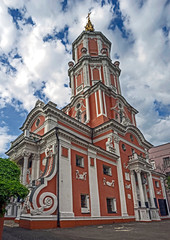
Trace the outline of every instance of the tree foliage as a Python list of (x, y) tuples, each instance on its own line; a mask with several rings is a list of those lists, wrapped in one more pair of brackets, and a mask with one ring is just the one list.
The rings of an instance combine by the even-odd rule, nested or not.
[(166, 181), (167, 187), (170, 191), (170, 176), (167, 176), (166, 179), (167, 183)]
[(20, 183), (20, 170), (16, 163), (13, 162), (8, 159), (6, 159), (0, 158), (0, 216), (2, 216), (5, 212), (5, 208), (6, 206), (9, 202), (11, 197), (17, 198), (15, 197), (24, 198), (28, 195), (28, 190), (25, 186)]

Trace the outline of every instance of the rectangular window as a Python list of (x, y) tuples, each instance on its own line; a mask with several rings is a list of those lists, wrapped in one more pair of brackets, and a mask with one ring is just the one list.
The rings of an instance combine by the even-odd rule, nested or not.
[(164, 169), (165, 168), (166, 168), (170, 167), (170, 157), (167, 157), (163, 158)]
[(107, 201), (107, 209), (108, 213), (116, 213), (117, 209), (116, 208), (116, 199), (114, 198), (108, 198), (106, 199)]
[(89, 195), (85, 194), (81, 194), (81, 213), (89, 213), (90, 212), (89, 201)]
[(76, 155), (76, 166), (80, 167), (84, 167), (84, 158), (82, 156)]
[(159, 182), (157, 181), (155, 181), (155, 184), (156, 188), (159, 188)]
[(111, 167), (104, 165), (103, 166), (103, 173), (106, 175), (112, 176)]

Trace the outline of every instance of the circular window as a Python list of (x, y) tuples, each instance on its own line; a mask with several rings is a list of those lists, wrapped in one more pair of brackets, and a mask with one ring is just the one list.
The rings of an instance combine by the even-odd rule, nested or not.
[(79, 102), (76, 106), (77, 109), (80, 108), (81, 104)]
[(122, 105), (123, 104), (119, 103), (119, 107), (121, 110), (122, 106)]
[(130, 133), (130, 138), (133, 143), (134, 140), (132, 133), (131, 135)]
[(125, 144), (122, 144), (122, 147), (123, 151), (126, 151), (126, 147)]
[(37, 126), (35, 127), (38, 127), (40, 123), (40, 119), (38, 118), (35, 125)]

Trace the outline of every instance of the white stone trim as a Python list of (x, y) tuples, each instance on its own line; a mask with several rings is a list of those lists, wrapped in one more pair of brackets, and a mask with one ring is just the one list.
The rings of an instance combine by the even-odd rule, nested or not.
[(120, 157), (119, 158), (117, 161), (117, 170), (118, 178), (119, 192), (120, 196), (121, 212), (122, 216), (128, 216), (126, 203), (125, 192), (124, 185), (124, 181), (122, 171), (122, 167), (120, 155), (119, 142), (118, 140), (117, 142), (115, 136), (114, 139), (114, 146), (116, 150), (116, 154)]
[(90, 120), (90, 115), (89, 102), (89, 96), (87, 96), (85, 97), (86, 105), (86, 122), (87, 124)]
[[(96, 109), (96, 113), (98, 118), (101, 114), (101, 112), (99, 115), (98, 108), (98, 103), (97, 94), (97, 90), (95, 93), (95, 97)], [(101, 109), (100, 108), (100, 110), (101, 110)]]
[(74, 136), (79, 137), (81, 136), (81, 139), (86, 141), (89, 142), (90, 142), (90, 139), (87, 137), (82, 136), (81, 133), (79, 134), (76, 132), (72, 130), (69, 130), (71, 129), (64, 127), (66, 126), (60, 125), (59, 126), (60, 128), (66, 131), (71, 134), (74, 134)]
[(93, 71), (94, 69), (98, 69), (99, 71), (99, 73), (100, 79), (98, 79), (102, 81), (101, 68), (101, 64), (99, 65), (90, 65), (91, 73), (91, 80), (93, 81), (97, 79), (94, 79), (93, 75)]
[(102, 42), (100, 37), (97, 37), (97, 41), (98, 51), (98, 55), (102, 54), (101, 53), (102, 46)]
[[(146, 152), (141, 148), (137, 146), (130, 142), (129, 142), (123, 138), (119, 136), (120, 140), (121, 141), (132, 147), (137, 149), (144, 153)], [(95, 137), (97, 138), (92, 141), (95, 143), (99, 141), (103, 140), (110, 136), (110, 133), (108, 133), (108, 134), (101, 137)]]
[[(74, 216), (73, 209), (73, 199), (72, 180), (72, 176), (71, 157), (71, 142), (66, 140), (63, 137), (60, 141), (60, 145), (59, 168), (59, 178), (60, 176), (59, 183), (59, 192), (60, 190), (59, 197), (59, 207), (60, 215), (62, 216), (66, 214), (67, 212), (67, 216), (71, 216), (72, 217)], [(68, 158), (66, 158), (63, 156), (62, 155), (62, 147), (64, 147), (68, 149)]]
[[(99, 217), (101, 215), (100, 212), (100, 207), (99, 196), (98, 183), (97, 168), (96, 163), (96, 159), (92, 153), (91, 155), (89, 151), (88, 154), (88, 165), (89, 183), (90, 194), (91, 212), (91, 216), (94, 217)], [(94, 166), (90, 166), (90, 158), (94, 158)]]
[[(110, 164), (116, 166), (117, 166), (117, 163), (107, 159), (103, 157), (97, 155), (96, 157), (97, 159)], [(71, 149), (84, 154), (87, 155), (88, 155), (88, 151), (86, 151), (77, 147), (72, 145), (71, 148)]]
[(104, 104), (105, 114), (104, 114), (107, 118), (107, 110), (106, 106), (105, 93), (103, 91), (103, 100)]
[(101, 89), (97, 90), (99, 91), (99, 99), (100, 105), (101, 115), (104, 115), (103, 107), (102, 94)]

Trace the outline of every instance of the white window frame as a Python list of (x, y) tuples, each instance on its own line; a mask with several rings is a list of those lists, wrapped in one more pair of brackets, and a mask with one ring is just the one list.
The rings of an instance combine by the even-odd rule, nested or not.
[[(103, 174), (105, 175), (112, 176), (112, 172), (111, 167), (103, 164)], [(104, 168), (108, 170), (108, 172), (106, 171), (105, 173)]]
[[(89, 195), (87, 194), (81, 194), (80, 198), (81, 196), (81, 213), (90, 213), (90, 206)], [(83, 207), (82, 204), (82, 195), (84, 198), (85, 204)]]
[(160, 181), (155, 181), (155, 187), (158, 188), (160, 187), (159, 182)]
[[(77, 167), (81, 167), (84, 168), (84, 158), (82, 156), (78, 155), (76, 155), (76, 165)], [(77, 159), (80, 163), (79, 165), (77, 161)]]
[[(110, 213), (117, 213), (116, 199), (117, 198), (108, 198), (110, 197), (106, 198), (107, 206), (107, 212)], [(108, 205), (108, 200), (110, 200), (111, 206), (111, 212), (109, 212)]]

